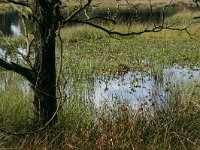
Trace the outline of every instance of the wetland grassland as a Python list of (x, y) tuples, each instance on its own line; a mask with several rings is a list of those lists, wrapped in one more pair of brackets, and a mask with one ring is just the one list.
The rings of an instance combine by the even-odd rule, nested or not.
[[(50, 149), (83, 149), (87, 150), (94, 149), (105, 150), (109, 149), (160, 150), (164, 149), (169, 150), (196, 150), (200, 149), (200, 69), (199, 71), (200, 63), (199, 24), (195, 23), (188, 29), (189, 33), (195, 33), (195, 35), (190, 35), (184, 31), (179, 31), (165, 30), (155, 33), (147, 33), (125, 37), (116, 36), (112, 37), (101, 31), (87, 26), (71, 26), (63, 28), (61, 32), (63, 51), (61, 60), (60, 45), (61, 41), (57, 39), (57, 47), (58, 51), (57, 55), (58, 73), (62, 66), (60, 77), (60, 82), (58, 90), (58, 101), (60, 108), (58, 111), (59, 117), (59, 121), (53, 132), (48, 130), (44, 130), (31, 134), (27, 133), (33, 130), (33, 94), (28, 84), (19, 76), (14, 73), (6, 72), (0, 69), (0, 129), (16, 134), (16, 135), (3, 132), (0, 132), (0, 149), (33, 149), (37, 150)], [(108, 84), (110, 79), (118, 79), (131, 72), (140, 72), (145, 76), (149, 76), (153, 83), (152, 86), (154, 90), (150, 91), (151, 95), (151, 99), (147, 102), (142, 99), (138, 99), (138, 106), (134, 107), (129, 99), (122, 99), (119, 97), (115, 97), (111, 100), (102, 97), (100, 104), (96, 105), (96, 99), (95, 95), (96, 81)], [(199, 12), (184, 11), (170, 17), (165, 20), (177, 27), (183, 28), (193, 21), (193, 16), (198, 16)], [(170, 80), (166, 83), (166, 78), (164, 72), (166, 67), (170, 68), (178, 65), (180, 70), (186, 68), (188, 69), (182, 74), (183, 78), (187, 77), (187, 80)], [(133, 24), (128, 29), (127, 24), (123, 23), (115, 26), (115, 31), (127, 32), (127, 29), (138, 31), (149, 25), (142, 24)], [(144, 80), (132, 77), (132, 89), (137, 91), (138, 84), (136, 85), (137, 80)], [(6, 40), (14, 40), (16, 45), (23, 37), (19, 37), (15, 39), (9, 36)], [(168, 92), (164, 101), (159, 101), (158, 97), (162, 96), (162, 92)], [(7, 48), (3, 38), (0, 47)], [(164, 91), (160, 90), (166, 84), (170, 85)], [(193, 70), (196, 74), (188, 75)], [(109, 90), (105, 88), (105, 92)], [(60, 62), (63, 62), (61, 67)]]

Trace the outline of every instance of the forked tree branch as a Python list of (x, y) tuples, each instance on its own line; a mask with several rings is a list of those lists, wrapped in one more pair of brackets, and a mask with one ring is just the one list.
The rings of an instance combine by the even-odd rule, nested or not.
[(138, 35), (149, 32), (159, 32), (164, 29), (162, 26), (155, 26), (154, 28), (150, 29), (148, 29), (148, 27), (141, 31), (135, 32), (134, 31), (132, 32), (124, 33), (116, 31), (110, 30), (104, 27), (103, 27), (100, 25), (95, 24), (87, 21), (75, 19), (76, 20), (73, 20), (74, 23), (81, 24), (86, 24), (101, 30), (109, 34), (109, 35), (113, 35), (126, 36), (134, 35)]
[[(28, 56), (28, 51), (26, 56), (19, 52), (18, 49), (11, 44), (8, 39), (4, 33), (0, 31), (0, 35), (3, 35), (5, 39), (7, 44), (9, 47), (10, 48), (11, 48), (13, 52), (21, 56), (26, 62), (29, 66), (29, 67), (34, 68), (31, 66), (33, 66), (29, 58), (30, 57), (26, 57)], [(30, 46), (28, 42), (27, 45), (27, 51), (28, 49), (28, 48), (31, 49), (29, 48)], [(24, 35), (26, 39), (26, 43), (27, 41), (27, 36), (28, 35)], [(26, 29), (24, 29), (25, 34), (26, 34)], [(31, 43), (30, 44), (32, 44), (32, 40)], [(22, 21), (23, 23), (23, 18)]]
[[(108, 29), (104, 27), (101, 25), (97, 24), (93, 22), (91, 22), (92, 20), (101, 19), (105, 21), (110, 21), (114, 23), (115, 23), (115, 20), (113, 20), (101, 17), (95, 17), (89, 18), (85, 20), (79, 19), (77, 15), (82, 11), (86, 9), (90, 4), (92, 0), (88, 0), (88, 3), (84, 5), (84, 6), (79, 9), (74, 13), (66, 20), (64, 20), (63, 25), (70, 23), (81, 24), (85, 24), (101, 30), (109, 34), (110, 35), (128, 36), (133, 35), (139, 35), (144, 33), (155, 32), (159, 32), (165, 29), (165, 30), (169, 30), (184, 31), (188, 34), (191, 39), (192, 37), (190, 36), (195, 34), (191, 34), (188, 29), (190, 28), (190, 26), (199, 22), (193, 22), (188, 25), (188, 26), (181, 28), (177, 28), (169, 25), (165, 25), (166, 14), (165, 14), (169, 6), (172, 4), (173, 0), (170, 0), (169, 3), (164, 6), (162, 13), (162, 21), (160, 25), (156, 25), (155, 21), (153, 21), (153, 27), (149, 28), (148, 26), (142, 30), (138, 31), (129, 31), (125, 33), (121, 32), (115, 31), (112, 29)], [(153, 7), (150, 0), (150, 4), (151, 12), (153, 15)], [(200, 17), (196, 17), (193, 19), (197, 19)], [(125, 1), (129, 4), (131, 3), (128, 3), (128, 0)]]
[(68, 22), (75, 18), (76, 16), (88, 7), (89, 7), (92, 1), (93, 0), (88, 0), (88, 2), (84, 5), (78, 9), (67, 18), (64, 22)]
[(74, 19), (75, 23), (82, 24), (90, 25), (91, 26), (101, 30), (109, 34), (110, 35), (128, 36), (135, 35), (139, 35), (144, 33), (155, 32), (159, 32), (163, 30), (169, 30), (180, 31), (184, 31), (188, 34), (191, 39), (193, 37), (191, 36), (196, 34), (191, 34), (189, 31), (189, 28), (194, 24), (200, 23), (198, 22), (193, 22), (186, 26), (187, 27), (179, 28), (168, 26), (164, 26), (163, 24), (159, 26), (156, 26), (155, 23), (153, 28), (149, 28), (147, 27), (142, 30), (137, 32), (138, 31), (134, 32), (135, 31), (125, 33), (111, 30), (108, 29), (99, 25), (86, 21), (80, 20), (75, 20)]
[(10, 71), (14, 71), (14, 72), (18, 73), (23, 76), (29, 81), (32, 83), (34, 82), (34, 73), (35, 75), (34, 71), (31, 70), (27, 68), (23, 67), (20, 65), (13, 62), (9, 63), (4, 60), (0, 58), (0, 67), (6, 70)]

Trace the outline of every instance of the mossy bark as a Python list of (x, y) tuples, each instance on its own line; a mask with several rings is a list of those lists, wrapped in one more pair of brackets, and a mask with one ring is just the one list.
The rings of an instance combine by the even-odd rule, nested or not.
[(35, 16), (36, 20), (35, 23), (36, 29), (34, 34), (35, 38), (35, 42), (36, 47), (35, 48), (36, 52), (34, 69), (36, 73), (34, 84), (34, 95), (35, 119), (37, 122), (37, 126), (45, 126), (48, 124), (51, 128), (57, 121), (57, 116), (56, 112), (57, 108), (56, 87), (56, 68), (55, 57), (56, 59), (55, 52), (56, 32), (58, 28), (59, 18), (55, 11), (55, 7), (59, 1), (54, 0), (50, 3), (46, 0), (35, 0)]

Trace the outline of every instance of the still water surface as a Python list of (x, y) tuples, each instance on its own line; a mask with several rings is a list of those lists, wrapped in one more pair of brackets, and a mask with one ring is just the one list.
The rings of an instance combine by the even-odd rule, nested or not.
[(98, 105), (104, 100), (112, 102), (113, 100), (118, 99), (125, 101), (129, 101), (133, 106), (140, 104), (152, 104), (152, 100), (157, 100), (161, 102), (162, 102), (168, 99), (170, 93), (168, 89), (172, 86), (176, 86), (178, 88), (186, 87), (190, 84), (192, 84), (200, 82), (200, 68), (191, 69), (187, 68), (182, 68), (176, 65), (172, 67), (164, 67), (162, 71), (162, 74), (159, 80), (150, 74), (147, 74), (139, 72), (129, 72), (125, 75), (118, 78), (113, 78), (107, 81), (103, 80), (95, 80), (94, 86), (95, 88), (94, 92), (96, 105)]
[(5, 14), (0, 14), (0, 30), (4, 35), (9, 36), (16, 35), (20, 35), (21, 33), (21, 21), (19, 15), (16, 13), (7, 13)]

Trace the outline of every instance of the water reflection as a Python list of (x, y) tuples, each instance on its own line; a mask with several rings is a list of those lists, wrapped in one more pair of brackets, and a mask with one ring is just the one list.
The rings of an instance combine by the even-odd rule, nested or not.
[(21, 33), (21, 25), (20, 18), (18, 14), (13, 12), (14, 13), (10, 13), (0, 14), (0, 30), (4, 35), (9, 36), (16, 35), (20, 35)]
[(117, 78), (113, 78), (108, 80), (106, 79), (96, 80), (94, 85), (95, 85), (94, 91), (95, 97), (95, 102), (98, 107), (103, 101), (108, 101), (106, 102), (111, 103), (117, 99), (121, 100), (122, 101), (128, 101), (130, 102), (132, 106), (138, 106), (136, 105), (144, 103), (148, 104), (152, 104), (152, 100), (157, 100), (161, 102), (166, 101), (164, 100), (168, 99), (169, 93), (168, 91), (171, 84), (176, 84), (176, 86), (187, 86), (187, 84), (196, 81), (200, 81), (200, 69), (196, 68), (197, 69), (182, 68), (178, 66), (173, 66), (175, 67), (165, 67), (162, 72), (162, 75), (160, 76), (161, 80), (158, 81), (154, 76), (150, 74), (146, 74), (139, 72), (129, 72), (124, 76)]

